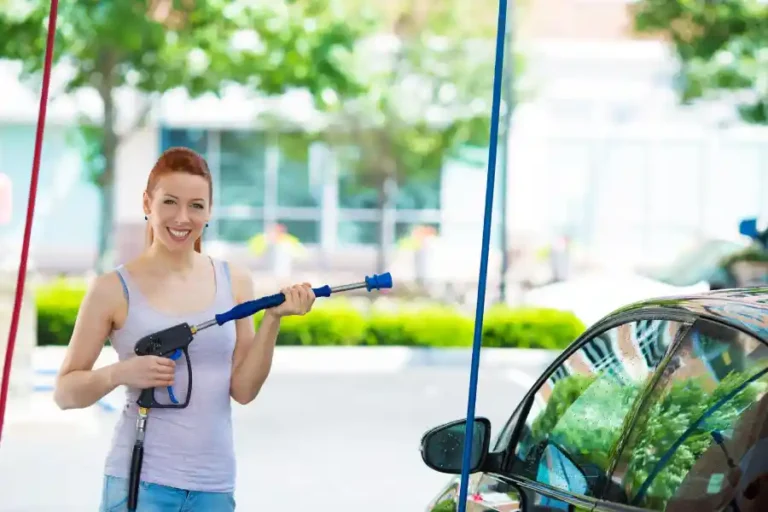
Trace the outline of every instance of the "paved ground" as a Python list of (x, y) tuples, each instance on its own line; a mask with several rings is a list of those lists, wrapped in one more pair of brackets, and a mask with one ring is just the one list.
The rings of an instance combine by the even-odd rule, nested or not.
[[(446, 481), (446, 477), (424, 467), (418, 451), (420, 436), (427, 428), (465, 415), (468, 375), (466, 368), (419, 368), (397, 373), (366, 376), (293, 374), (273, 375), (255, 404), (245, 407), (237, 406), (235, 420), (238, 462), (238, 510), (252, 511), (301, 510), (340, 512), (401, 512), (420, 511)], [(23, 408), (15, 401), (0, 447), (0, 512), (85, 512), (98, 510), (102, 464), (115, 416), (95, 407), (85, 411), (51, 411), (46, 394), (38, 394)], [(524, 375), (493, 371), (481, 377), (476, 414), (488, 416), (493, 422), (495, 433), (522, 396)], [(25, 412), (36, 406), (47, 413), (49, 419), (25, 419)]]

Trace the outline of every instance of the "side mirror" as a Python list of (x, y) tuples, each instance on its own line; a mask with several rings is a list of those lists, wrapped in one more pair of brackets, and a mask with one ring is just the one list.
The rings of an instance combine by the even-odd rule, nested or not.
[(757, 226), (757, 218), (748, 218), (742, 220), (739, 225), (739, 233), (752, 239), (758, 238), (759, 234), (759, 230)]
[[(463, 419), (448, 423), (435, 428), (425, 433), (421, 441), (421, 453), (424, 463), (433, 470), (443, 473), (452, 474), (460, 474), (462, 469), (465, 436), (467, 428), (467, 420)], [(474, 420), (469, 473), (473, 473), (482, 468), (488, 456), (491, 433), (491, 423), (487, 418), (479, 417)]]

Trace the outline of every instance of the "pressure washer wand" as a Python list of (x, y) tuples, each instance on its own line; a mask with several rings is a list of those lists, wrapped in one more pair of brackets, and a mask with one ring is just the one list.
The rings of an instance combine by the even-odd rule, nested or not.
[[(218, 325), (222, 325), (227, 322), (238, 319), (245, 318), (265, 309), (278, 306), (285, 301), (285, 296), (281, 293), (265, 297), (244, 303), (234, 307), (229, 311), (223, 314), (217, 315), (212, 319), (191, 327), (193, 333)], [(360, 289), (367, 289), (368, 292), (377, 289), (392, 288), (392, 279), (389, 273), (384, 274), (367, 277), (365, 281), (333, 287), (327, 286), (312, 289), (316, 297), (328, 297), (332, 294)]]
[[(187, 349), (197, 333), (205, 329), (231, 321), (249, 317), (263, 310), (278, 306), (286, 300), (283, 292), (240, 304), (210, 320), (194, 326), (183, 323), (146, 336), (137, 342), (134, 350), (137, 355), (154, 355), (178, 359), (183, 353), (186, 357), (188, 376), (188, 388), (186, 400), (180, 404), (176, 400), (171, 387), (167, 388), (173, 404), (161, 404), (155, 401), (153, 388), (142, 390), (137, 401), (139, 407), (129, 477), (128, 502), (128, 510), (134, 512), (137, 506), (141, 470), (144, 452), (144, 442), (149, 408), (185, 408), (189, 403), (192, 385), (192, 370)], [(312, 289), (316, 297), (328, 297), (332, 294), (364, 288), (368, 291), (391, 288), (393, 283), (390, 272), (378, 275), (368, 276), (361, 282), (331, 287), (327, 285)]]

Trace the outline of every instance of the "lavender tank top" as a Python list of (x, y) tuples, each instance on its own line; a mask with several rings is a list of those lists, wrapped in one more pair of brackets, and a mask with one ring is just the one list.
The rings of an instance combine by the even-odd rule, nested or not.
[[(142, 475), (144, 481), (191, 491), (216, 492), (234, 492), (236, 473), (231, 412), (230, 381), (233, 354), (236, 338), (234, 321), (221, 326), (215, 326), (200, 332), (189, 346), (189, 356), (192, 363), (193, 390), (189, 404), (185, 409), (151, 409), (147, 420)], [(128, 301), (128, 311), (125, 325), (111, 334), (111, 343), (121, 361), (134, 356), (134, 344), (143, 336), (183, 322), (193, 325), (204, 322), (234, 306), (230, 277), (226, 263), (212, 259), (216, 280), (215, 300), (208, 308), (200, 312), (181, 316), (162, 314), (150, 305), (124, 267), (117, 267)], [(121, 410), (105, 465), (105, 475), (127, 478), (135, 435), (139, 389), (126, 388), (126, 404)], [(188, 387), (187, 360), (182, 356), (176, 363), (174, 394), (179, 403), (184, 403)], [(155, 388), (155, 399), (162, 404), (171, 403), (166, 388)]]

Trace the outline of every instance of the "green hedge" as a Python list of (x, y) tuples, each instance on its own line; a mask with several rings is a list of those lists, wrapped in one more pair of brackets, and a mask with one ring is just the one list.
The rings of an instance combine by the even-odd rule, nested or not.
[[(423, 306), (391, 311), (375, 309), (369, 314), (362, 313), (344, 298), (319, 300), (312, 312), (302, 317), (288, 317), (283, 320), (278, 340), (279, 345), (328, 345), (444, 347), (470, 347), (473, 339), (473, 318), (447, 306)], [(483, 347), (505, 347), (563, 349), (586, 328), (572, 313), (547, 309), (493, 306), (485, 314)], [(82, 282), (62, 279), (36, 288), (36, 299), (38, 318), (38, 339), (40, 345), (66, 345), (71, 334), (79, 306), (86, 290)], [(253, 320), (258, 323), (261, 317), (256, 315)]]

